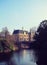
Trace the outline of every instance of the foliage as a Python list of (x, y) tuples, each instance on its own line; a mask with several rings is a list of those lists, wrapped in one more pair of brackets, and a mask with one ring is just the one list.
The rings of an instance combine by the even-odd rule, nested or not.
[(12, 50), (13, 50), (13, 46), (12, 44), (8, 47)]
[(40, 65), (47, 65), (47, 20), (45, 20), (41, 22), (35, 34), (34, 38), (35, 40), (33, 46), (33, 50), (34, 48), (36, 53), (37, 51), (36, 55), (38, 58), (37, 64)]

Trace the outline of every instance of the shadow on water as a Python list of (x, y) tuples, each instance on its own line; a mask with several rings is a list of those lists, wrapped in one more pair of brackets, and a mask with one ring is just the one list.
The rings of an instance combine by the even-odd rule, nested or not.
[(13, 56), (13, 53), (1, 53), (0, 56), (0, 65), (13, 65), (15, 64), (11, 61), (11, 57)]
[(0, 62), (4, 61), (8, 61), (12, 56), (13, 52), (6, 53), (2, 52), (4, 53), (0, 53)]

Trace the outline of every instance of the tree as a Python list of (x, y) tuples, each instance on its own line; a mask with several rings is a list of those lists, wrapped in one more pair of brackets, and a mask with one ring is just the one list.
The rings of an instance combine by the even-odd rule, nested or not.
[(47, 20), (45, 20), (41, 22), (35, 34), (34, 38), (35, 40), (33, 45), (33, 49), (35, 49), (36, 55), (37, 59), (38, 57), (37, 64), (40, 65), (47, 65)]
[(0, 34), (1, 34), (1, 36), (5, 37), (10, 34), (7, 27), (3, 27), (5, 28), (2, 28), (2, 30)]

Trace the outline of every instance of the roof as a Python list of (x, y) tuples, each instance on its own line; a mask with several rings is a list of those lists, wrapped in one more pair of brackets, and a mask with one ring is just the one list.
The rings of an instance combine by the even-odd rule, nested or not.
[(24, 33), (24, 32), (28, 33), (28, 31), (18, 30), (14, 30), (13, 34)]

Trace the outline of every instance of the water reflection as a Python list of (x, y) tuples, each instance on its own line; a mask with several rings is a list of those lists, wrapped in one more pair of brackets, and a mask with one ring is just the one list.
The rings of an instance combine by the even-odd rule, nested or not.
[(36, 65), (34, 58), (35, 58), (34, 53), (32, 50), (20, 50), (22, 51), (14, 52), (12, 56), (8, 61), (0, 62), (0, 65)]

